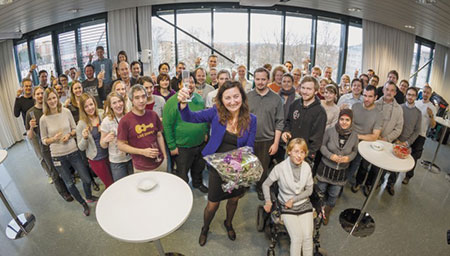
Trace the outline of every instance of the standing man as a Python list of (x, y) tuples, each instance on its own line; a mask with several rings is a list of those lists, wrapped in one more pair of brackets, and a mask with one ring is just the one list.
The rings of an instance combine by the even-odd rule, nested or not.
[[(406, 102), (401, 105), (403, 109), (404, 124), (402, 132), (397, 141), (398, 143), (407, 147), (411, 147), (411, 155), (414, 159), (415, 163), (413, 169), (407, 172), (405, 177), (403, 181), (404, 184), (408, 184), (410, 178), (413, 177), (416, 164), (421, 155), (425, 138), (419, 140), (419, 136), (421, 132), (422, 118), (422, 114), (420, 110), (415, 106), (415, 101), (417, 97), (418, 93), (416, 88), (411, 87), (406, 90)], [(397, 179), (397, 172), (390, 175), (395, 175)]]
[(319, 83), (316, 78), (310, 76), (306, 76), (301, 80), (300, 89), (301, 98), (294, 101), (289, 108), (289, 112), (285, 121), (284, 130), (282, 137), (283, 140), (286, 144), (290, 139), (299, 138), (303, 138), (307, 143), (309, 153), (306, 160), (310, 163), (313, 163), (317, 153), (322, 145), (322, 141), (326, 125), (327, 117), (325, 109), (323, 108), (319, 99), (316, 94), (319, 89)]
[(133, 61), (131, 64), (131, 73), (132, 73), (130, 81), (132, 87), (135, 83), (136, 84), (140, 77), (141, 71), (141, 67), (139, 62), (137, 61)]
[(225, 69), (221, 70), (220, 70), (217, 76), (218, 76), (218, 88), (208, 94), (206, 98), (205, 107), (208, 108), (212, 108), (215, 104), (215, 99), (217, 95), (219, 88), (227, 81), (231, 79), (231, 76), (228, 70), (223, 70)]
[(338, 89), (339, 89), (338, 85), (334, 80), (333, 82), (332, 75), (333, 70), (332, 67), (328, 66), (326, 68), (325, 66), (324, 73), (324, 77), (328, 80), (328, 84), (332, 84)]
[[(388, 81), (390, 81), (394, 83), (396, 85), (396, 89), (397, 93), (396, 92), (395, 98), (398, 104), (403, 104), (405, 101), (405, 95), (401, 92), (397, 86), (397, 84), (399, 77), (398, 72), (395, 70), (390, 70), (387, 76)], [(379, 100), (383, 95), (384, 91), (384, 87), (378, 87), (377, 90), (377, 94)]]
[(363, 85), (361, 80), (357, 78), (354, 78), (351, 83), (351, 93), (348, 93), (341, 96), (339, 100), (337, 105), (342, 109), (343, 108), (348, 108), (352, 109), (353, 104), (358, 103), (362, 103), (363, 101), (362, 91), (363, 89)]
[(98, 76), (94, 78), (94, 66), (90, 64), (88, 64), (85, 68), (85, 72), (86, 78), (87, 79), (82, 82), (83, 91), (89, 94), (95, 98), (97, 102), (99, 108), (103, 108), (103, 101), (105, 98), (105, 94), (103, 84), (103, 78), (104, 72), (100, 72)]
[(179, 88), (179, 85), (182, 81), (182, 73), (186, 68), (186, 66), (184, 62), (180, 61), (176, 67), (176, 74), (171, 80), (170, 84), (172, 89), (178, 92)]
[(105, 87), (109, 88), (111, 86), (112, 80), (112, 72), (113, 66), (112, 61), (104, 56), (104, 47), (100, 45), (96, 47), (96, 52), (97, 58), (96, 60), (92, 62), (93, 55), (91, 53), (89, 56), (89, 60), (88, 64), (92, 64), (94, 68), (95, 72), (95, 77), (96, 75), (97, 77), (100, 72), (104, 71), (104, 83)]
[(32, 83), (31, 79), (25, 77), (22, 81), (22, 86), (18, 89), (14, 105), (14, 113), (15, 117), (19, 117), (21, 115), (25, 126), (27, 126), (26, 121), (26, 113), (34, 104), (33, 96)]
[[(377, 109), (382, 113), (383, 117), (383, 125), (380, 137), (379, 139), (384, 141), (391, 142), (397, 139), (400, 135), (402, 131), (404, 122), (403, 117), (403, 112), (402, 108), (395, 99), (395, 96), (397, 92), (397, 87), (395, 83), (389, 80), (383, 87), (383, 91), (384, 95), (375, 103)], [(380, 169), (374, 165), (371, 166), (364, 190), (364, 194), (367, 196), (371, 189), (374, 181), (377, 174)], [(395, 179), (394, 175), (390, 175), (390, 178), (387, 184), (387, 190), (390, 195), (394, 195), (395, 191), (394, 190)], [(384, 182), (383, 177), (378, 185), (380, 185)]]
[[(375, 103), (377, 97), (376, 94), (376, 87), (369, 85), (363, 91), (364, 100), (363, 103), (355, 103), (352, 108), (353, 114), (353, 128), (358, 135), (359, 141), (376, 141), (380, 135), (383, 123), (383, 116), (380, 111), (376, 108)], [(351, 190), (355, 193), (358, 191), (366, 178), (370, 163), (361, 157), (362, 156), (358, 153), (354, 160), (350, 164), (347, 175), (347, 178), (352, 185)], [(356, 179), (353, 177), (356, 172)]]
[(125, 115), (119, 122), (117, 138), (119, 151), (120, 150), (131, 155), (135, 173), (145, 171), (167, 171), (167, 159), (164, 140), (162, 132), (163, 128), (162, 123), (155, 111), (145, 109), (148, 95), (146, 89), (141, 85), (137, 84), (130, 88), (129, 98), (132, 102), (132, 110)]
[(34, 98), (35, 102), (34, 106), (29, 109), (26, 114), (26, 124), (27, 136), (30, 140), (34, 150), (39, 160), (42, 167), (46, 172), (49, 178), (49, 182), (54, 184), (56, 189), (63, 199), (69, 202), (73, 201), (73, 197), (72, 197), (67, 189), (66, 185), (60, 177), (53, 163), (52, 158), (50, 152), (49, 146), (42, 144), (40, 136), (40, 132), (38, 124), (43, 114), (43, 99), (44, 89), (41, 87), (36, 87), (34, 90)]
[(210, 68), (217, 68), (218, 55), (213, 54), (208, 57), (208, 70), (206, 78), (206, 83), (211, 85), (212, 81), (209, 71), (212, 69)]
[[(422, 90), (423, 90), (422, 96), (422, 100), (415, 101), (415, 106), (420, 110), (421, 114), (421, 124), (420, 133), (418, 137), (412, 146), (411, 145), (412, 152), (411, 154), (416, 162), (421, 157), (423, 150), (423, 146), (425, 142), (427, 132), (429, 128), (435, 128), (436, 124), (435, 118), (437, 113), (437, 109), (430, 100), (432, 93), (432, 89), (429, 85), (425, 85)], [(414, 169), (406, 173), (405, 179), (403, 180), (403, 184), (408, 184), (410, 179), (414, 176)]]
[(289, 73), (291, 73), (293, 69), (293, 63), (291, 61), (287, 60), (284, 64), (284, 65)]
[(44, 91), (49, 86), (48, 81), (48, 74), (46, 70), (43, 70), (39, 71), (39, 86), (43, 88), (44, 88)]
[[(208, 189), (203, 183), (203, 178), (202, 173), (205, 168), (205, 162), (201, 153), (204, 147), (208, 132), (208, 127), (207, 123), (191, 123), (182, 121), (178, 107), (178, 93), (173, 97), (169, 98), (164, 108), (163, 117), (164, 136), (171, 154), (176, 165), (176, 174), (188, 183), (189, 181), (188, 172), (191, 171), (192, 182), (192, 186), (204, 193), (208, 193)], [(195, 88), (195, 84), (191, 76), (192, 83), (188, 85), (191, 100), (188, 104), (190, 111), (197, 111), (205, 109), (205, 105), (202, 97), (198, 94), (194, 92)]]
[(263, 169), (263, 173), (259, 181), (256, 186), (256, 190), (258, 195), (259, 200), (264, 200), (264, 196), (262, 190), (262, 184), (268, 176), (270, 162), (273, 156), (277, 153), (279, 145), (281, 134), (283, 130), (284, 114), (282, 101), (279, 95), (272, 91), (268, 86), (270, 75), (269, 71), (264, 68), (258, 68), (254, 71), (255, 83), (255, 89), (251, 91), (247, 94), (250, 111), (253, 114), (257, 117), (258, 123), (255, 139), (255, 144), (254, 148), (255, 154), (261, 162)]
[(206, 71), (204, 68), (200, 67), (199, 67), (195, 69), (194, 74), (194, 79), (196, 83), (195, 88), (195, 92), (201, 95), (204, 101), (206, 101), (206, 98), (209, 92), (216, 90), (212, 86), (206, 83)]
[(371, 85), (375, 87), (378, 87), (379, 81), (379, 77), (377, 75), (373, 75), (370, 80), (369, 83), (369, 85)]
[(123, 61), (119, 63), (118, 67), (118, 71), (120, 75), (120, 80), (125, 84), (126, 92), (129, 93), (132, 85), (131, 82), (130, 73), (130, 69), (129, 64), (125, 61)]

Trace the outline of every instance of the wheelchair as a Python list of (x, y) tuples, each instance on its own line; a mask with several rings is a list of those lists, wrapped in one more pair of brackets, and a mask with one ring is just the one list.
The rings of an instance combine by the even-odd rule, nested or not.
[[(271, 188), (270, 192), (271, 196), (272, 206), (270, 213), (265, 212), (263, 205), (259, 205), (257, 209), (257, 219), (256, 223), (258, 232), (262, 232), (264, 231), (271, 241), (267, 252), (267, 256), (275, 256), (275, 248), (281, 235), (288, 235), (287, 229), (285, 227), (281, 218), (281, 207), (280, 203), (277, 199), (278, 187), (276, 183), (274, 183)], [(316, 185), (314, 185), (313, 193), (310, 197), (310, 200), (313, 207), (314, 224), (313, 239), (313, 256), (326, 256), (327, 254), (325, 250), (320, 247), (320, 228), (323, 222), (322, 205), (322, 198), (317, 191)]]

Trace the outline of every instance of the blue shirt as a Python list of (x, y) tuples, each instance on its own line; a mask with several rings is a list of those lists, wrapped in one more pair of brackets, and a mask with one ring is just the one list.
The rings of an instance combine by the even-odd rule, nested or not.
[(104, 82), (105, 85), (110, 85), (112, 82), (112, 71), (113, 65), (111, 60), (106, 58), (102, 58), (104, 59), (98, 59), (94, 61), (91, 64), (94, 66), (95, 72), (96, 77), (101, 70), (101, 65), (104, 64), (105, 68), (104, 66), (105, 71)]

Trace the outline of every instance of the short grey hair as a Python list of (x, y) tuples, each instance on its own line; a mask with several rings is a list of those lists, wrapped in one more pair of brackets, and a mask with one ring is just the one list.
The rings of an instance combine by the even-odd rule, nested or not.
[(144, 86), (140, 84), (136, 84), (132, 86), (128, 95), (129, 99), (132, 101), (134, 93), (137, 91), (141, 91), (141, 90), (145, 92), (146, 97), (148, 97), (148, 93)]

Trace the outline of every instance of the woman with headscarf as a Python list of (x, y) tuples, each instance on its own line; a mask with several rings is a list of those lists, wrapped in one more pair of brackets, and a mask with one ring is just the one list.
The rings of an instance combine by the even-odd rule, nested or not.
[(329, 127), (325, 132), (321, 148), (322, 158), (317, 169), (318, 190), (324, 197), (324, 207), (325, 217), (324, 224), (327, 225), (331, 211), (335, 204), (341, 190), (346, 181), (346, 171), (350, 163), (355, 157), (357, 153), (358, 141), (357, 133), (352, 128), (352, 124), (353, 114), (351, 109), (342, 109), (339, 114), (339, 119), (335, 126)]

